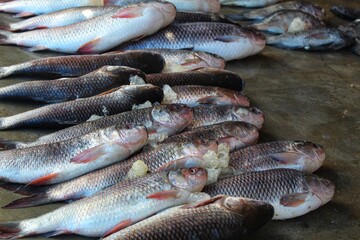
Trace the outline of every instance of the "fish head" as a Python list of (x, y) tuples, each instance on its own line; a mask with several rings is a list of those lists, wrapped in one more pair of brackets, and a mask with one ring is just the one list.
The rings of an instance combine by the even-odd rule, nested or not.
[(198, 168), (194, 167), (196, 168), (187, 168), (175, 171), (170, 171), (168, 174), (168, 178), (171, 184), (176, 187), (182, 189), (186, 190), (190, 192), (199, 192), (202, 190), (206, 183), (207, 179), (207, 170), (203, 168)]
[(252, 145), (256, 143), (258, 139), (259, 135), (259, 132), (257, 128), (253, 125), (248, 123), (231, 121), (223, 124), (222, 125), (223, 132), (228, 136), (221, 139), (217, 141), (222, 142), (224, 142), (228, 144), (230, 148), (230, 151), (233, 151), (242, 147)]
[(330, 201), (332, 198), (334, 194), (335, 190), (335, 186), (332, 182), (328, 180), (315, 175), (309, 174), (305, 176), (305, 178), (306, 186), (310, 192), (311, 192), (324, 204)]
[(137, 149), (142, 146), (146, 144), (148, 138), (148, 134), (146, 129), (147, 128), (141, 125), (131, 124), (126, 124), (124, 125), (116, 125), (116, 129), (111, 136), (111, 138), (116, 141), (114, 142), (117, 144), (124, 144), (125, 142), (125, 146), (129, 149)]
[(144, 15), (149, 14), (149, 15), (154, 16), (154, 12), (156, 12), (156, 14), (160, 14), (163, 27), (169, 25), (175, 19), (176, 13), (176, 7), (171, 3), (169, 2), (155, 1), (153, 2), (145, 3), (146, 7), (144, 10)]
[(249, 108), (246, 108), (238, 106), (236, 107), (234, 107), (233, 116), (233, 121), (241, 121), (245, 122), (250, 123), (255, 126), (259, 129), (261, 128), (263, 123), (264, 123), (264, 116), (263, 112), (258, 109), (253, 107)]
[(213, 68), (220, 69), (224, 69), (226, 64), (224, 59), (221, 57), (214, 54), (207, 53), (203, 52), (193, 52), (192, 55), (193, 59), (189, 59), (187, 62), (185, 59), (185, 62), (193, 63), (191, 65), (192, 69), (208, 67)]
[(266, 37), (260, 32), (253, 29), (249, 28), (242, 27), (240, 36), (242, 36), (243, 38), (244, 34), (247, 38), (249, 38), (252, 43), (253, 47), (258, 51), (263, 50), (261, 49), (265, 48), (266, 42)]
[(303, 141), (294, 141), (294, 142), (291, 147), (290, 151), (300, 156), (302, 156), (298, 158), (298, 165), (302, 165), (302, 169), (299, 169), (299, 170), (310, 173), (313, 172), (319, 168), (322, 164), (325, 158), (325, 152), (322, 146), (319, 145), (311, 142)]
[(183, 104), (170, 104), (168, 105), (162, 105), (156, 106), (152, 109), (151, 114), (152, 121), (154, 126), (158, 131), (162, 132), (166, 131), (169, 135), (173, 135), (181, 131), (192, 122), (193, 116), (193, 109)]
[(300, 3), (299, 10), (305, 12), (306, 12), (312, 15), (318, 19), (320, 20), (324, 20), (326, 16), (326, 11), (320, 6), (310, 2), (305, 1), (301, 1)]

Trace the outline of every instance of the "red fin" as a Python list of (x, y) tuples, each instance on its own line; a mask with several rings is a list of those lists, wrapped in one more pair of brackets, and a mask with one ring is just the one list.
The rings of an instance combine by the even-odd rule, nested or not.
[(27, 50), (32, 52), (39, 51), (47, 50), (49, 48), (42, 46), (33, 46), (35, 47), (27, 48)]
[(94, 147), (86, 150), (80, 153), (72, 159), (71, 160), (70, 162), (72, 163), (76, 163), (80, 164), (87, 163), (97, 160), (99, 157), (105, 153), (104, 150), (103, 145), (99, 145), (99, 146)]
[(103, 238), (108, 236), (116, 232), (129, 226), (133, 224), (132, 220), (130, 219), (126, 219), (128, 220), (125, 220), (121, 222), (117, 225), (111, 229), (106, 232), (103, 236)]
[(95, 39), (90, 41), (81, 46), (77, 51), (79, 53), (93, 53), (93, 51), (95, 47), (99, 42), (101, 39), (102, 38), (97, 38)]
[(19, 236), (19, 232), (21, 231), (19, 227), (19, 222), (9, 222), (7, 223), (0, 223), (0, 239), (16, 238)]
[(19, 18), (32, 16), (35, 14), (31, 12), (22, 12), (14, 15), (12, 16), (15, 18)]
[(188, 60), (180, 64), (182, 66), (189, 66), (195, 64), (199, 64), (197, 63), (201, 62), (201, 60)]
[(280, 204), (287, 207), (296, 207), (302, 204), (306, 201), (306, 199), (310, 193), (309, 192), (306, 192), (302, 193), (296, 193), (283, 196), (280, 200)]
[(37, 26), (36, 29), (47, 29), (49, 27), (45, 26)]
[(211, 204), (224, 197), (224, 195), (218, 195), (216, 196), (211, 198), (200, 202), (194, 205), (188, 204), (190, 205), (185, 205), (181, 207), (182, 209), (191, 208), (196, 208)]
[(163, 190), (165, 191), (158, 192), (150, 195), (145, 198), (148, 198), (162, 200), (174, 198), (178, 198), (178, 194), (180, 193), (176, 190)]
[(300, 160), (304, 158), (305, 157), (298, 153), (288, 152), (284, 152), (282, 153), (276, 153), (270, 154), (271, 158), (276, 161), (280, 162), (282, 164), (287, 165), (294, 164), (298, 164)]
[(53, 173), (49, 174), (45, 176), (39, 178), (35, 180), (34, 180), (27, 185), (40, 185), (48, 183), (51, 180), (55, 178), (60, 174), (58, 173)]
[(114, 16), (113, 14), (112, 18), (134, 18), (138, 17), (142, 15), (142, 11), (137, 7), (131, 7), (118, 11)]

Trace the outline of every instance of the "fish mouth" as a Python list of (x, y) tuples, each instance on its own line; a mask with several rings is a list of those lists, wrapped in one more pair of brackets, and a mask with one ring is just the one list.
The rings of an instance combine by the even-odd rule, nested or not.
[(304, 141), (295, 141), (294, 151), (299, 153), (303, 155), (312, 162), (323, 162), (325, 158), (325, 153), (324, 148), (320, 145), (312, 142)]

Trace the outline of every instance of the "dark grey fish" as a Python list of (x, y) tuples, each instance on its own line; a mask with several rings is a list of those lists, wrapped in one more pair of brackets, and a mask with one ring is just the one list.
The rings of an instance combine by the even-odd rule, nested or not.
[(216, 22), (229, 23), (233, 23), (233, 22), (222, 15), (217, 14), (213, 13), (197, 12), (184, 12), (178, 11), (176, 14), (175, 20), (171, 23), (174, 24), (184, 23), (195, 22)]
[(280, 48), (293, 50), (297, 49), (314, 50), (337, 50), (350, 45), (354, 43), (354, 39), (345, 36), (342, 32), (335, 28), (325, 27), (317, 28), (299, 32), (291, 33), (287, 33), (276, 36), (270, 36), (266, 38), (267, 44)]
[(232, 6), (238, 6), (250, 8), (259, 7), (263, 7), (277, 3), (284, 0), (220, 0), (221, 5)]
[(354, 22), (339, 26), (338, 29), (350, 38), (355, 38), (355, 43), (353, 47), (352, 46), (352, 50), (355, 54), (360, 55), (360, 20), (355, 20)]
[(341, 18), (354, 20), (360, 18), (360, 9), (356, 9), (349, 7), (341, 5), (335, 5), (331, 7), (331, 11), (336, 15)]

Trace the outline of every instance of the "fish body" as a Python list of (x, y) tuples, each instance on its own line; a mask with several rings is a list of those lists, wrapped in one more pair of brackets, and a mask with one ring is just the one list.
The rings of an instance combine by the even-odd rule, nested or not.
[(360, 17), (360, 9), (356, 9), (349, 7), (341, 5), (335, 5), (331, 7), (331, 11), (337, 16), (341, 18), (353, 20), (359, 19)]
[(255, 29), (268, 32), (274, 34), (290, 33), (295, 32), (302, 31), (318, 27), (324, 25), (324, 23), (313, 16), (307, 13), (303, 12), (299, 10), (281, 10), (268, 17), (259, 23), (251, 24), (250, 26)]
[(135, 41), (122, 44), (117, 48), (121, 50), (150, 49), (155, 48), (178, 49), (191, 49), (197, 51), (202, 51), (215, 54), (223, 58), (227, 61), (244, 58), (248, 56), (253, 55), (261, 51), (265, 46), (265, 39), (263, 35), (252, 30), (232, 24), (211, 22), (198, 22), (194, 23), (187, 23), (172, 25), (169, 26), (148, 37)]
[(104, 66), (99, 69), (78, 78), (70, 78), (54, 80), (28, 81), (0, 88), (0, 98), (20, 98), (31, 99), (36, 101), (53, 102), (60, 102), (89, 97), (96, 95), (121, 86), (122, 85), (129, 85), (132, 78), (138, 76), (145, 80), (145, 74), (138, 70), (133, 68), (117, 66)]
[(275, 210), (274, 219), (288, 219), (303, 215), (314, 210), (330, 201), (334, 194), (335, 188), (334, 184), (327, 180), (311, 174), (307, 174), (293, 169), (275, 169), (263, 171), (250, 172), (222, 179), (216, 183), (208, 185), (204, 188), (204, 192), (212, 196), (221, 194), (230, 195), (236, 197), (242, 197), (254, 199), (266, 202), (272, 204)]
[(184, 104), (188, 106), (193, 107), (201, 105), (238, 105), (247, 107), (250, 106), (249, 99), (241, 92), (233, 90), (222, 88), (209, 86), (195, 85), (182, 85), (170, 87), (168, 86), (163, 88), (164, 92), (164, 99), (162, 104), (168, 104), (179, 103)]
[(191, 199), (192, 193), (201, 191), (207, 179), (207, 171), (204, 169), (193, 168), (176, 171), (152, 174), (144, 177), (124, 182), (107, 189), (94, 196), (66, 205), (36, 218), (28, 219), (17, 222), (7, 223), (0, 224), (0, 237), (6, 236), (10, 232), (12, 236), (17, 238), (37, 234), (48, 233), (52, 236), (68, 233), (73, 233), (86, 236), (95, 237), (103, 237), (137, 222), (167, 208), (188, 203)]
[(11, 182), (27, 184), (49, 184), (62, 182), (76, 177), (127, 158), (146, 144), (148, 135), (145, 127), (132, 125), (128, 126), (123, 126), (115, 125), (82, 136), (65, 141), (26, 148), (3, 151), (0, 154), (1, 164), (0, 179), (7, 182)]
[(48, 0), (14, 0), (12, 1), (5, 1), (0, 4), (0, 11), (14, 13), (18, 13), (15, 17), (26, 17), (34, 15), (39, 15), (57, 11), (70, 8), (85, 6), (103, 6), (103, 0), (60, 0), (56, 1)]
[(174, 20), (176, 11), (172, 4), (163, 2), (151, 2), (147, 3), (141, 3), (137, 5), (133, 5), (109, 12), (85, 21), (62, 27), (36, 30), (20, 33), (11, 33), (0, 30), (0, 44), (11, 44), (29, 47), (29, 51), (50, 50), (65, 53), (73, 53), (88, 54), (104, 52), (126, 41), (136, 38), (152, 34), (171, 23)]
[(343, 34), (342, 32), (335, 28), (323, 27), (311, 29), (304, 31), (292, 33), (287, 33), (276, 36), (271, 36), (267, 37), (267, 44), (273, 46), (280, 48), (293, 50), (297, 49), (314, 50), (337, 50), (352, 44), (353, 40)]
[(162, 87), (165, 85), (173, 86), (192, 85), (198, 85), (219, 87), (241, 91), (244, 89), (245, 83), (238, 74), (228, 71), (209, 68), (204, 68), (195, 71), (183, 72), (170, 73), (152, 74), (147, 74), (146, 79), (147, 83), (152, 84), (156, 86)]
[(163, 70), (165, 62), (162, 56), (156, 53), (140, 51), (129, 51), (124, 53), (118, 53), (98, 55), (82, 55), (66, 56), (43, 58), (37, 59), (22, 63), (4, 67), (0, 67), (0, 78), (2, 78), (13, 75), (42, 76), (44, 75), (68, 77), (81, 76), (96, 70), (106, 65), (115, 66), (126, 66), (138, 69), (146, 73), (157, 73)]
[(232, 6), (237, 6), (253, 8), (254, 7), (263, 7), (277, 3), (283, 0), (220, 0), (221, 5)]
[(176, 15), (175, 19), (172, 23), (172, 24), (176, 24), (194, 22), (216, 22), (229, 23), (233, 23), (233, 22), (222, 15), (217, 14), (213, 13), (195, 12), (184, 12), (178, 11)]
[(204, 240), (227, 239), (238, 239), (258, 229), (271, 219), (274, 213), (273, 207), (269, 204), (263, 202), (242, 198), (237, 198), (225, 196), (217, 196), (213, 198), (199, 203), (194, 206), (181, 208), (177, 207), (170, 209), (158, 214), (111, 235), (104, 239), (109, 240), (155, 239), (172, 239), (175, 235), (178, 239), (189, 240), (195, 239)]
[[(255, 144), (259, 136), (258, 129), (253, 125), (241, 122), (225, 122), (221, 123), (197, 128), (190, 131), (184, 132), (167, 138), (161, 143), (182, 142), (192, 142), (200, 139), (208, 141), (215, 140), (219, 142), (225, 142), (229, 143), (230, 149), (230, 153), (238, 149)], [(235, 138), (236, 140), (232, 139)]]
[(240, 121), (252, 124), (253, 125), (260, 129), (264, 121), (264, 115), (259, 109), (255, 108), (249, 108), (238, 106), (199, 106), (194, 108), (193, 118), (193, 122), (185, 130), (191, 130), (196, 128), (210, 125), (228, 121)]
[(310, 14), (320, 20), (324, 19), (326, 15), (325, 9), (311, 2), (305, 1), (286, 1), (282, 2), (262, 8), (248, 11), (238, 14), (224, 15), (228, 18), (235, 20), (262, 20), (277, 12), (281, 10), (299, 10), (306, 13)]
[(294, 169), (308, 173), (311, 173), (317, 170), (322, 164), (325, 158), (325, 153), (323, 148), (319, 145), (310, 142), (300, 141), (276, 141), (274, 142), (262, 143), (240, 149), (230, 154), (229, 169), (226, 171), (227, 175), (236, 175), (252, 171), (261, 171), (269, 169), (282, 168), (289, 168)]
[(61, 124), (78, 124), (87, 120), (93, 115), (103, 116), (110, 115), (131, 110), (132, 106), (135, 104), (140, 104), (150, 100), (152, 103), (162, 101), (163, 97), (163, 93), (161, 88), (150, 85), (124, 85), (116, 90), (112, 90), (112, 92), (102, 95), (65, 102), (52, 104), (10, 116), (0, 118), (0, 129), (6, 129), (27, 126), (45, 126), (43, 125), (55, 126)]

